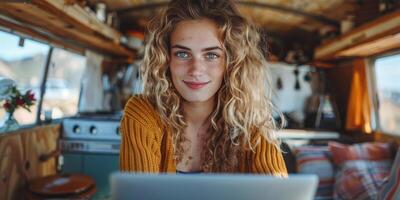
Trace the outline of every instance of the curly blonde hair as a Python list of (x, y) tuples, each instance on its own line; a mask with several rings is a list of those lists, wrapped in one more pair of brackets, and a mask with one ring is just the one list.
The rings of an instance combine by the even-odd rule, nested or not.
[(210, 130), (211, 134), (204, 145), (208, 148), (203, 153), (203, 171), (208, 172), (233, 172), (238, 170), (238, 161), (245, 151), (254, 149), (262, 137), (278, 147), (279, 143), (274, 134), (277, 126), (272, 114), (275, 110), (271, 103), (270, 88), (267, 84), (267, 73), (266, 62), (260, 46), (260, 33), (253, 25), (240, 15), (233, 1), (229, 0), (173, 0), (161, 14), (153, 19), (149, 24), (146, 36), (146, 45), (142, 67), (144, 92), (159, 113), (163, 121), (172, 131), (172, 137), (174, 148), (175, 158), (178, 162), (182, 160), (184, 150), (181, 144), (186, 140), (183, 131), (186, 125), (181, 106), (182, 98), (174, 87), (171, 78), (169, 67), (170, 36), (177, 24), (182, 21), (189, 20), (210, 19), (217, 24), (226, 57), (226, 70), (221, 87), (217, 93), (217, 104), (210, 116), (211, 125)]

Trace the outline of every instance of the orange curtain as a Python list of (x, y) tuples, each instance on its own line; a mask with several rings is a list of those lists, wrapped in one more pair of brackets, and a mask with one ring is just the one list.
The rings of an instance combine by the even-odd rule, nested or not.
[(369, 95), (367, 74), (366, 69), (367, 71), (366, 61), (363, 59), (356, 59), (353, 63), (354, 67), (353, 76), (351, 85), (350, 96), (348, 105), (347, 114), (346, 129), (351, 130), (358, 130), (362, 131), (366, 133), (372, 133), (371, 122), (371, 101)]

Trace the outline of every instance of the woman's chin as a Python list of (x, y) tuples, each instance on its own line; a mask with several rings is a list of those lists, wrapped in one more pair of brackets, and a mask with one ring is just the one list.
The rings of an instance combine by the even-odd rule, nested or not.
[(204, 95), (198, 94), (185, 94), (181, 96), (183, 97), (183, 98), (186, 102), (195, 103), (205, 102), (209, 100), (211, 100), (209, 99), (213, 96), (211, 95), (206, 95), (202, 94)]

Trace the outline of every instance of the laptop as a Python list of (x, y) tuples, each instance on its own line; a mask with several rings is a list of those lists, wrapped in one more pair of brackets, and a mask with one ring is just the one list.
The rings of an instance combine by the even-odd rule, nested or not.
[(279, 178), (267, 175), (227, 174), (166, 174), (148, 174), (122, 173), (118, 172), (111, 175), (111, 194), (113, 200), (226, 200), (313, 200), (315, 194), (319, 178), (315, 175), (290, 175), (289, 178)]

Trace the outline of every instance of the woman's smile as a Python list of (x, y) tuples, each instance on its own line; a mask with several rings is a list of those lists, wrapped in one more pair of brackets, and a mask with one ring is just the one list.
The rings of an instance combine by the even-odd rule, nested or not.
[(194, 89), (199, 89), (205, 86), (212, 81), (201, 82), (185, 81), (183, 81), (189, 88)]

